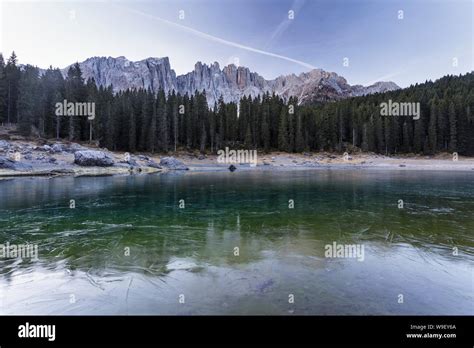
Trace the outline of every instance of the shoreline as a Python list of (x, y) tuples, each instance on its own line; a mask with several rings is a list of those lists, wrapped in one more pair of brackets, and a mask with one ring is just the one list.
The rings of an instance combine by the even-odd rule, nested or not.
[(175, 157), (189, 167), (190, 171), (228, 171), (228, 167), (232, 164), (237, 167), (236, 171), (281, 171), (304, 170), (375, 170), (410, 171), (457, 171), (474, 172), (474, 157), (459, 157), (456, 161), (451, 154), (442, 154), (435, 156), (387, 156), (371, 153), (359, 153), (347, 155), (337, 153), (319, 152), (298, 154), (290, 153), (273, 152), (258, 156), (257, 165), (252, 167), (250, 164), (218, 163), (217, 159), (217, 155), (196, 156), (182, 154)]
[[(160, 154), (138, 153), (128, 154), (124, 152), (112, 151), (89, 144), (81, 144), (64, 141), (56, 141), (17, 139), (8, 137), (6, 141), (0, 139), (0, 158), (6, 168), (2, 168), (0, 162), (0, 179), (20, 177), (94, 176), (133, 175), (164, 173), (176, 170), (182, 172), (230, 172), (229, 166), (234, 165), (237, 171), (276, 171), (322, 170), (361, 170), (418, 171), (455, 171), (474, 172), (474, 157), (460, 157), (455, 159), (452, 154), (445, 153), (434, 156), (408, 155), (388, 156), (371, 153), (359, 153), (346, 154), (322, 152), (286, 153), (279, 152), (263, 153), (258, 155), (256, 165), (240, 163), (220, 163), (218, 154), (202, 154), (198, 152), (180, 151), (174, 153)], [(113, 161), (113, 165), (103, 166), (87, 166), (75, 164), (75, 153), (79, 151), (97, 151), (107, 156)], [(171, 160), (171, 163), (161, 161), (166, 157)]]
[[(327, 160), (308, 160), (307, 156), (296, 154), (269, 154), (273, 159), (270, 163), (264, 160), (259, 160), (257, 165), (232, 163), (236, 167), (236, 171), (269, 171), (274, 172), (312, 170), (316, 171), (321, 170), (396, 171), (439, 171), (474, 172), (474, 158), (462, 158), (457, 161), (436, 158), (402, 157), (390, 157), (367, 154), (351, 155), (352, 159), (348, 161), (331, 158)], [(108, 167), (90, 166), (85, 167), (70, 163), (66, 163), (64, 160), (58, 163), (50, 164), (40, 163), (42, 164), (28, 163), (33, 168), (29, 170), (0, 169), (0, 179), (9, 179), (19, 177), (47, 177), (70, 176), (78, 177), (87, 176), (141, 175), (172, 172), (174, 169), (164, 168), (154, 168), (143, 165), (131, 166), (120, 163)], [(217, 155), (207, 155), (205, 159), (192, 158), (188, 155), (178, 155), (173, 157), (184, 164), (189, 170), (179, 170), (179, 172), (230, 172), (229, 167), (231, 163), (217, 163)], [(163, 156), (154, 155), (148, 157), (158, 163)], [(112, 152), (114, 158), (121, 158), (122, 153)], [(315, 154), (311, 157), (321, 156), (319, 154)]]

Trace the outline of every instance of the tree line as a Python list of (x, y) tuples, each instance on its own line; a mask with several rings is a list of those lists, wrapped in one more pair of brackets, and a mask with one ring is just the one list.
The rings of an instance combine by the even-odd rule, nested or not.
[[(274, 93), (256, 97), (244, 96), (239, 103), (225, 103), (221, 97), (214, 105), (208, 106), (205, 92), (195, 91), (194, 95), (167, 94), (162, 90), (154, 92), (149, 89), (134, 89), (113, 93), (112, 87), (97, 86), (93, 79), (84, 80), (79, 64), (72, 65), (64, 78), (59, 69), (50, 68), (43, 72), (31, 65), (19, 66), (16, 56), (13, 52), (7, 62), (0, 53), (0, 123), (16, 123), (22, 135), (83, 141), (92, 140), (111, 150), (151, 152), (170, 152), (184, 149), (215, 153), (219, 149), (226, 147), (292, 152), (315, 151), (348, 151), (361, 150), (384, 154), (416, 153), (430, 155), (442, 152), (457, 152), (463, 155), (474, 155), (474, 73), (456, 76), (448, 75), (434, 82), (429, 81), (400, 90), (311, 105), (298, 105), (297, 98), (292, 97), (285, 101)], [(96, 117), (91, 121), (86, 117), (56, 116), (55, 105), (64, 101), (72, 102), (95, 102)], [(403, 116), (381, 116), (380, 104), (388, 101), (420, 103), (420, 119)]]

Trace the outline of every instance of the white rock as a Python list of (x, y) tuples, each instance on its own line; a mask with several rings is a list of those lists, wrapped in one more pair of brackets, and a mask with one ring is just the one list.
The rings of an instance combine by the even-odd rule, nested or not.
[(74, 163), (83, 166), (100, 166), (104, 167), (109, 166), (113, 166), (114, 162), (113, 158), (104, 152), (100, 151), (87, 150), (85, 151), (78, 151), (74, 153)]

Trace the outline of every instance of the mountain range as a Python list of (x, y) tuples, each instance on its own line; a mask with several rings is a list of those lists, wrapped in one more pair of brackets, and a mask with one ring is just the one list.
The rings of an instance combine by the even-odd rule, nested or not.
[[(205, 89), (208, 103), (211, 107), (222, 97), (225, 102), (238, 102), (243, 95), (255, 97), (267, 93), (280, 95), (286, 101), (291, 97), (297, 97), (300, 104), (329, 101), (351, 97), (395, 90), (401, 88), (393, 82), (378, 82), (370, 86), (354, 85), (350, 86), (344, 78), (333, 72), (327, 72), (321, 69), (316, 69), (297, 75), (293, 74), (280, 76), (272, 80), (266, 80), (256, 72), (252, 72), (246, 67), (230, 64), (221, 69), (217, 61), (209, 65), (200, 62), (196, 63), (193, 71), (182, 75), (177, 75), (171, 67), (168, 57), (158, 58), (150, 58), (133, 62), (122, 56), (116, 58), (110, 57), (91, 57), (79, 64), (85, 79), (94, 78), (97, 85), (106, 87), (112, 85), (115, 92), (132, 88), (149, 88), (155, 92), (161, 88), (167, 93), (174, 91), (183, 95), (187, 93), (191, 96), (197, 90), (201, 92)], [(69, 67), (65, 67), (61, 72), (66, 75)]]

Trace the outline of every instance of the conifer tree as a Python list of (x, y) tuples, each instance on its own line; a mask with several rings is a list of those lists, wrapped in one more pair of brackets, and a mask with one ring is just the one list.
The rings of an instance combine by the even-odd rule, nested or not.
[(136, 115), (132, 107), (130, 107), (130, 116), (129, 123), (130, 121), (129, 130), (129, 143), (127, 151), (134, 152), (136, 151), (136, 141), (137, 143), (136, 134)]
[(165, 94), (163, 89), (160, 89), (157, 96), (157, 104), (156, 108), (157, 120), (156, 130), (158, 133), (156, 147), (159, 151), (164, 152), (168, 151), (169, 140), (168, 136), (169, 132), (166, 107), (166, 99)]
[(430, 154), (434, 154), (436, 153), (437, 145), (437, 127), (436, 129), (437, 121), (437, 109), (436, 105), (437, 101), (433, 100), (431, 104), (430, 113), (429, 123), (428, 136), (428, 142), (429, 150), (428, 150)]
[(453, 102), (452, 101), (449, 105), (449, 152), (453, 152), (457, 151), (457, 137), (456, 118), (456, 112), (455, 107)]
[(17, 57), (14, 50), (7, 62), (5, 69), (5, 77), (6, 81), (5, 85), (6, 89), (6, 107), (7, 123), (11, 123), (15, 120), (18, 124), (18, 114), (17, 110), (18, 102), (18, 92), (20, 77), (20, 71), (17, 65)]
[(302, 152), (305, 148), (305, 147), (302, 130), (301, 117), (300, 115), (296, 115), (296, 126), (295, 145), (295, 151), (298, 152)]
[(289, 151), (288, 136), (288, 117), (287, 110), (286, 108), (282, 108), (280, 115), (280, 120), (278, 136), (278, 146), (280, 151)]
[(19, 87), (18, 112), (19, 116), (18, 127), (19, 131), (24, 135), (28, 135), (30, 134), (35, 121), (34, 116), (39, 107), (39, 73), (38, 69), (30, 65), (27, 65), (21, 74)]
[(5, 62), (2, 54), (0, 52), (0, 123), (6, 121), (5, 110), (6, 112), (6, 90), (7, 92), (6, 84), (7, 82), (5, 72)]

